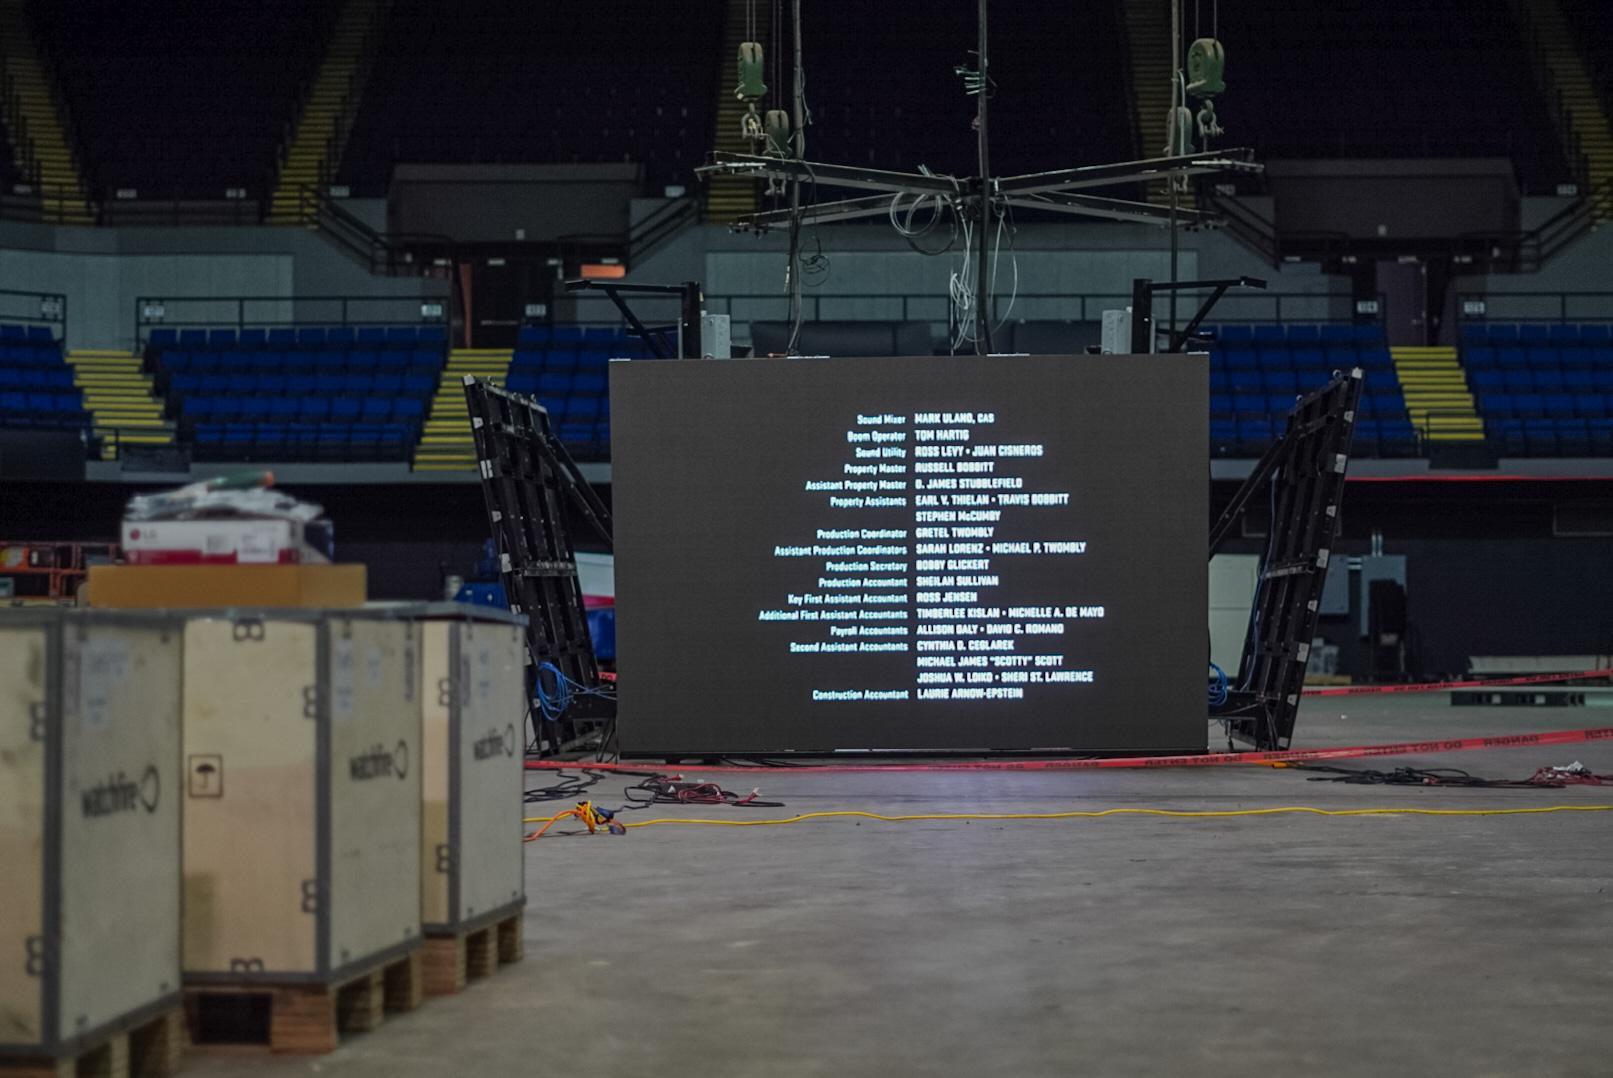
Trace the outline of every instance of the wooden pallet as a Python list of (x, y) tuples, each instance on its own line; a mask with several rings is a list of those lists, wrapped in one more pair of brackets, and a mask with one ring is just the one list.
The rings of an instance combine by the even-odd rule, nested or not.
[(371, 1031), (380, 1025), (386, 1014), (413, 1011), (424, 1001), (422, 949), (415, 949), (403, 958), (392, 960), (338, 982), (304, 985), (243, 984), (218, 986), (210, 985), (187, 989), (185, 1003), (192, 1041), (199, 1045), (263, 1046), (276, 1053), (324, 1054), (337, 1048), (342, 1033)]
[(442, 936), (428, 935), (425, 941), (425, 993), (432, 996), (456, 993), (464, 989), (469, 981), (489, 976), (501, 967), (521, 960), (524, 950), (521, 913), (515, 913), (504, 919), (475, 930)]
[(38, 1059), (0, 1060), (0, 1076), (7, 1078), (167, 1078), (178, 1070), (186, 1039), (183, 1008), (175, 1006), (140, 1024), (106, 1037), (89, 1049), (65, 1059)]

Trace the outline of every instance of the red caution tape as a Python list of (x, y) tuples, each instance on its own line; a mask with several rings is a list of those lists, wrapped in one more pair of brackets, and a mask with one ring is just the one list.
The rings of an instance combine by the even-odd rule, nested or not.
[(1461, 689), (1517, 686), (1613, 677), (1613, 670), (1603, 669), (1571, 673), (1551, 673), (1503, 678), (1447, 681), (1443, 682), (1323, 687), (1312, 687), (1304, 690), (1305, 696), (1346, 696), (1403, 693), (1435, 692)]
[[(1035, 771), (1168, 768), (1272, 763), (1431, 754), (1476, 750), (1549, 746), (1613, 740), (1613, 726), (1523, 734), (1341, 747), (1184, 755), (977, 761), (950, 763), (803, 764), (786, 767), (723, 765), (690, 767), (688, 771), (704, 773), (764, 773), (779, 775), (797, 771), (813, 773)], [(641, 764), (612, 764), (576, 761), (527, 760), (525, 766), (530, 770), (666, 771), (671, 765)]]

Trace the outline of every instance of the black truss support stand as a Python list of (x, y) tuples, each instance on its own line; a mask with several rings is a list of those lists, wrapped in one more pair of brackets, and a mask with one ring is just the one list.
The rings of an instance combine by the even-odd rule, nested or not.
[(1213, 308), (1229, 289), (1236, 287), (1264, 290), (1268, 283), (1262, 279), (1244, 276), (1235, 278), (1172, 282), (1156, 282), (1146, 278), (1134, 278), (1132, 299), (1131, 350), (1133, 354), (1149, 354), (1153, 352), (1154, 338), (1152, 311), (1152, 296), (1157, 292), (1209, 290), (1210, 294), (1203, 299), (1198, 310), (1186, 326), (1180, 331), (1173, 330), (1166, 350), (1172, 353), (1181, 352)]
[[(572, 539), (564, 513), (570, 505), (609, 548), (612, 544), (611, 515), (553, 431), (547, 411), (534, 400), (467, 375), (464, 385), (490, 527), (511, 611), (528, 615), (529, 693), (542, 665), (551, 664), (573, 683), (591, 689), (603, 685), (591, 643)], [(557, 746), (573, 743), (615, 717), (614, 697), (576, 692), (562, 717), (541, 730), (534, 712), (534, 740)]]
[(1363, 374), (1360, 369), (1335, 374), (1327, 386), (1301, 397), (1288, 417), (1285, 433), (1265, 453), (1210, 531), (1209, 557), (1218, 552), (1256, 498), (1268, 499), (1271, 509), (1267, 545), (1260, 561), (1257, 592), (1238, 674), (1226, 700), (1212, 715), (1226, 723), (1229, 738), (1263, 750), (1288, 748), (1295, 723), (1326, 574), (1336, 536), (1355, 419), (1362, 390)]
[[(633, 284), (587, 279), (578, 279), (565, 282), (567, 292), (598, 291), (605, 293), (620, 311), (638, 337), (644, 341), (657, 358), (688, 358), (701, 357), (700, 326), (703, 297), (699, 282), (690, 281), (677, 285)], [(665, 340), (666, 328), (646, 328), (624, 299), (623, 295), (675, 295), (682, 299), (676, 344), (670, 348)]]

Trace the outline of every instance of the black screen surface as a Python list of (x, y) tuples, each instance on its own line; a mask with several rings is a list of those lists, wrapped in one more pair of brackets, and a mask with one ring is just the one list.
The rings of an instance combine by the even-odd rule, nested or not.
[(1204, 749), (1208, 497), (1207, 366), (1204, 356), (931, 357), (612, 362), (611, 371), (620, 743), (625, 754), (747, 754), (849, 750), (953, 751), (994, 750), (1161, 751)]

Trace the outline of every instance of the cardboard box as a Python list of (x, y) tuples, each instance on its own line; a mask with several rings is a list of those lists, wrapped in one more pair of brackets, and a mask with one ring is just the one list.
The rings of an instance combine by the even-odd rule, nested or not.
[(329, 542), (329, 525), (321, 521), (308, 524), (299, 521), (271, 519), (209, 518), (193, 520), (163, 521), (125, 521), (122, 526), (122, 548), (128, 565), (195, 564), (320, 564), (330, 561), (314, 544)]
[(366, 567), (360, 564), (331, 565), (212, 565), (92, 566), (80, 598), (91, 606), (106, 608), (169, 608), (288, 607), (311, 608), (352, 607), (363, 605), (367, 596)]

